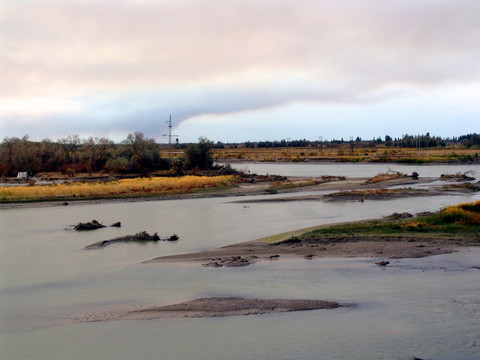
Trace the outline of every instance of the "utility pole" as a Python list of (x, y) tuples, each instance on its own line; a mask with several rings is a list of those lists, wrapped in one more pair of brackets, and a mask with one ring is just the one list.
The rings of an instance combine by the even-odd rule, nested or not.
[(168, 124), (168, 134), (164, 134), (161, 136), (168, 136), (168, 144), (171, 145), (172, 136), (173, 137), (177, 137), (178, 139), (178, 135), (173, 135), (172, 132), (172, 121), (171, 116), (170, 114), (169, 119), (166, 123)]

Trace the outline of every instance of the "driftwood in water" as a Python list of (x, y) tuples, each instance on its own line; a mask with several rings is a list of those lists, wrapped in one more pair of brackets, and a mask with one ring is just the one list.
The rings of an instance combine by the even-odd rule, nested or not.
[(101, 248), (114, 243), (123, 242), (147, 242), (151, 241), (155, 242), (162, 241), (176, 241), (179, 239), (178, 235), (174, 234), (166, 238), (160, 238), (157, 233), (151, 235), (145, 231), (138, 233), (134, 235), (129, 235), (121, 237), (114, 238), (109, 240), (103, 240), (89, 245), (84, 248), (87, 249), (96, 249)]
[(100, 223), (96, 220), (92, 220), (91, 222), (87, 222), (83, 223), (81, 222), (74, 226), (74, 229), (79, 231), (92, 230), (93, 230), (106, 227), (106, 226)]
[(471, 171), (468, 171), (463, 173), (459, 172), (455, 174), (441, 174), (441, 180), (446, 180), (465, 181), (471, 181), (475, 180), (475, 178), (467, 175), (469, 173), (471, 173)]
[[(73, 229), (80, 231), (92, 230), (107, 227), (96, 220), (91, 220), (93, 221), (83, 223), (81, 222), (76, 225), (73, 226)], [(119, 221), (114, 223), (109, 227), (121, 227), (121, 222)]]

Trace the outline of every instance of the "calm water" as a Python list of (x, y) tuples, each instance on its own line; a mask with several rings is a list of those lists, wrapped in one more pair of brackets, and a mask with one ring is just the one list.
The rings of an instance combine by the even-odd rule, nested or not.
[[(203, 250), (317, 224), (380, 217), (393, 212), (435, 210), (446, 205), (480, 199), (479, 195), (453, 195), (447, 196), (358, 203), (294, 202), (234, 204), (227, 198), (168, 201), (157, 201), (60, 207), (0, 210), (0, 359), (361, 359), (408, 359), (413, 355), (429, 359), (480, 359), (480, 271), (471, 268), (480, 265), (480, 251), (476, 248), (453, 254), (421, 259), (394, 260), (385, 270), (375, 266), (371, 259), (344, 259), (288, 260), (261, 262), (245, 268), (204, 268), (196, 264), (144, 264), (140, 262), (162, 255)], [(236, 296), (270, 298), (316, 298), (358, 304), (349, 308), (282, 314), (205, 319), (175, 319), (78, 324), (68, 321), (78, 315), (109, 309), (178, 302), (203, 296)], [(83, 247), (94, 242), (143, 230), (165, 236), (175, 232), (182, 238), (177, 243), (137, 244), (115, 244), (100, 250), (84, 251)], [(107, 224), (121, 220), (122, 228), (108, 228), (86, 233), (64, 230), (69, 224), (95, 219)], [(331, 165), (326, 175), (338, 171), (335, 165)], [(448, 167), (445, 172), (467, 171)], [(350, 176), (342, 163), (343, 175)]]
[(239, 170), (250, 171), (251, 173), (264, 174), (266, 173), (271, 174), (287, 176), (298, 176), (303, 177), (331, 175), (336, 176), (359, 177), (371, 177), (377, 174), (387, 172), (389, 169), (393, 171), (398, 171), (405, 174), (410, 174), (415, 171), (422, 177), (439, 177), (443, 174), (451, 174), (462, 173), (470, 171), (470, 176), (480, 178), (480, 165), (414, 165), (392, 164), (380, 164), (360, 163), (356, 164), (340, 163), (300, 163), (296, 164), (284, 163), (232, 163), (232, 167)]

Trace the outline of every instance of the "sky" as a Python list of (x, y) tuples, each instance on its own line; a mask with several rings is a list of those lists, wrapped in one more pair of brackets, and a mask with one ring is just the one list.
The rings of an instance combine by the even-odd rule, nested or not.
[(159, 142), (168, 142), (168, 118), (172, 116), (173, 133), (182, 142), (196, 142), (201, 135), (215, 142), (236, 142), (290, 139), (325, 140), (355, 137), (368, 138), (422, 134), (451, 137), (480, 131), (480, 0), (258, 0), (250, 2), (236, 0), (0, 0), (0, 138), (29, 136), (31, 140), (57, 139), (75, 135), (121, 141), (130, 133), (139, 131)]

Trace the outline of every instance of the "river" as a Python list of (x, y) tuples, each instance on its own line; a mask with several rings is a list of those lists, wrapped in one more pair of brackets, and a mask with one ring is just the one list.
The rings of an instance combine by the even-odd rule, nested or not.
[[(239, 198), (215, 198), (163, 201), (153, 201), (4, 209), (0, 209), (0, 359), (9, 359), (342, 359), (409, 359), (413, 356), (429, 359), (480, 359), (480, 272), (472, 267), (480, 265), (480, 252), (478, 248), (465, 249), (457, 253), (420, 259), (393, 260), (391, 265), (384, 269), (374, 265), (372, 259), (346, 259), (284, 260), (258, 263), (244, 268), (206, 268), (196, 264), (141, 264), (157, 256), (204, 250), (318, 224), (380, 217), (396, 212), (434, 211), (446, 205), (478, 200), (478, 193), (435, 197), (340, 203), (312, 202), (232, 203)], [(357, 304), (347, 308), (280, 314), (203, 319), (166, 319), (151, 321), (118, 321), (99, 323), (76, 323), (71, 320), (83, 314), (121, 308), (173, 303), (205, 296), (235, 296), (269, 298), (314, 298)], [(261, 171), (263, 164), (240, 164), (253, 172), (285, 175), (314, 176), (327, 175), (372, 176), (389, 168), (397, 170), (396, 164), (365, 166), (346, 164), (321, 165), (321, 170), (311, 164), (269, 164)], [(88, 244), (144, 230), (164, 236), (176, 233), (181, 237), (177, 243), (115, 244), (99, 250), (82, 250)], [(479, 166), (414, 166), (407, 169), (428, 176), (468, 171), (480, 176)], [(122, 228), (106, 228), (90, 232), (66, 230), (69, 225), (93, 219), (108, 224), (121, 220)]]

